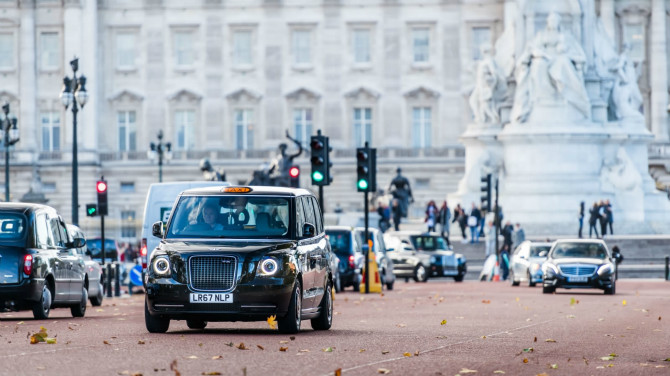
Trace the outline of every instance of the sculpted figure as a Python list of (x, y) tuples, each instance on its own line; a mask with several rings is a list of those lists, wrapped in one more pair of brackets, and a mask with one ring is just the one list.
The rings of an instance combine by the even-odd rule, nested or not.
[(630, 50), (629, 44), (624, 44), (623, 49), (619, 57), (618, 62), (615, 68), (615, 83), (612, 92), (612, 99), (615, 106), (615, 114), (618, 119), (629, 118), (634, 118), (637, 120), (643, 120), (644, 118), (640, 111), (643, 101), (642, 95), (637, 84), (638, 76), (637, 69), (629, 59), (627, 55)]
[(226, 181), (226, 176), (225, 171), (222, 169), (218, 170), (214, 170), (209, 160), (205, 158), (200, 161), (200, 168), (203, 174), (203, 178), (207, 181)]
[(286, 152), (288, 145), (282, 142), (279, 146), (279, 152), (273, 161), (270, 170), (269, 169), (270, 176), (274, 181), (276, 186), (282, 186), (286, 187), (290, 186), (290, 180), (289, 171), (294, 159), (302, 154), (303, 149), (301, 143), (297, 140), (291, 137), (287, 130), (286, 135), (287, 138), (295, 143), (298, 148), (297, 152), (293, 154), (287, 154)]
[(514, 104), (511, 115), (511, 121), (521, 123), (526, 121), (536, 103), (545, 100), (554, 102), (563, 100), (584, 115), (585, 118), (590, 116), (590, 102), (584, 85), (583, 72), (586, 56), (579, 43), (568, 33), (563, 32), (560, 28), (561, 17), (555, 13), (551, 13), (547, 18), (546, 29), (538, 32), (518, 60), (515, 73), (517, 85)]
[(469, 99), (469, 103), (474, 115), (475, 123), (500, 123), (500, 117), (498, 111), (498, 104), (504, 97), (507, 86), (504, 74), (492, 56), (490, 47), (484, 46), (482, 50), (483, 59), (477, 63), (475, 78), (475, 87)]
[(398, 201), (400, 208), (401, 215), (405, 218), (407, 217), (408, 209), (411, 200), (413, 203), (413, 198), (410, 184), (409, 180), (405, 177), (401, 175), (401, 169), (399, 166), (397, 169), (397, 175), (391, 182), (388, 190), (392, 195)]
[(616, 156), (610, 160), (605, 160), (601, 172), (601, 184), (604, 191), (612, 192), (621, 191), (631, 191), (641, 186), (642, 179), (632, 160), (628, 155), (622, 146), (617, 151)]

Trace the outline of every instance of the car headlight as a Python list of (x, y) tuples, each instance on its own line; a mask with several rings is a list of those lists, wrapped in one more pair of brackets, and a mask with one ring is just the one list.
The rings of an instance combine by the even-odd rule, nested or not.
[(158, 275), (165, 275), (169, 274), (170, 270), (170, 262), (168, 258), (163, 256), (158, 256), (160, 257), (156, 257), (152, 263), (152, 265), (154, 272)]
[(613, 273), (614, 269), (612, 265), (613, 264), (605, 264), (601, 266), (600, 266), (597, 273), (602, 276), (604, 275), (608, 275)]
[(269, 258), (261, 260), (259, 268), (261, 275), (268, 276), (273, 275), (277, 272), (278, 268), (278, 264), (276, 260)]
[(438, 262), (437, 261), (437, 258), (435, 256), (431, 256), (430, 260), (431, 264), (434, 263)]
[(544, 275), (552, 276), (558, 274), (558, 271), (555, 265), (548, 263), (546, 263), (542, 265), (542, 271)]
[(531, 264), (530, 269), (532, 273), (536, 273), (540, 268), (540, 265), (535, 263), (533, 264)]

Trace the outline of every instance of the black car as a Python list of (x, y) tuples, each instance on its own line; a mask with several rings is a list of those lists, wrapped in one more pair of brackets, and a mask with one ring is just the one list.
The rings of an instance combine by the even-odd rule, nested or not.
[(180, 193), (164, 231), (162, 222), (153, 223), (152, 234), (163, 239), (153, 252), (144, 276), (145, 299), (145, 323), (148, 331), (154, 333), (168, 331), (170, 320), (186, 320), (188, 328), (203, 329), (209, 321), (264, 321), (276, 315), (279, 331), (283, 333), (297, 333), (300, 329), (302, 320), (311, 319), (311, 326), (316, 330), (328, 330), (332, 324), (332, 295), (333, 277), (330, 268), (333, 256), (324, 231), (322, 214), (316, 198), (306, 189), (252, 186), (248, 187), (215, 187), (191, 189)]
[(336, 254), (339, 259), (339, 263), (338, 267), (340, 282), (340, 292), (349, 286), (353, 286), (354, 291), (359, 291), (362, 279), (362, 275), (361, 271), (364, 263), (364, 259), (360, 242), (357, 239), (354, 228), (345, 226), (326, 226), (326, 232), (332, 251)]
[(71, 242), (64, 221), (53, 208), (44, 205), (17, 203), (1, 203), (0, 208), (0, 310), (32, 310), (36, 319), (47, 319), (52, 307), (70, 307), (73, 317), (81, 317), (85, 315), (88, 296), (88, 286), (83, 259), (77, 255), (75, 248), (83, 247), (85, 241), (81, 238), (74, 238)]
[(558, 288), (594, 288), (604, 290), (604, 294), (614, 295), (616, 290), (616, 263), (604, 241), (600, 240), (583, 240), (579, 239), (571, 240), (557, 240), (550, 250), (547, 260), (542, 264), (543, 280), (543, 293), (552, 293)]

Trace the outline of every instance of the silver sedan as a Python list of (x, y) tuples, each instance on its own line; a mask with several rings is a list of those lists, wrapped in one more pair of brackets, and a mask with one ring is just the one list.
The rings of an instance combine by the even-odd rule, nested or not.
[(515, 250), (510, 261), (510, 266), (512, 286), (518, 286), (522, 282), (527, 282), (529, 287), (533, 287), (538, 283), (543, 283), (543, 278), (541, 265), (547, 258), (548, 253), (553, 243), (545, 242), (539, 242), (523, 241)]

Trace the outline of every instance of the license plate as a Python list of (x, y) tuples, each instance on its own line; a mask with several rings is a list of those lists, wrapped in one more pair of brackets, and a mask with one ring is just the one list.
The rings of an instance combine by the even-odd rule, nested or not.
[(568, 282), (586, 282), (588, 281), (588, 277), (582, 276), (578, 276), (576, 277), (568, 277)]
[(233, 303), (233, 293), (190, 293), (190, 303)]

